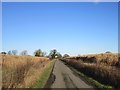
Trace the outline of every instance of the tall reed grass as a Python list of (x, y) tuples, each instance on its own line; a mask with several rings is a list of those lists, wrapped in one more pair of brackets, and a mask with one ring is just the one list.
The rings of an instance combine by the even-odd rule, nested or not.
[(87, 55), (76, 57), (74, 57), (64, 58), (63, 61), (77, 69), (81, 72), (87, 75), (88, 76), (89, 76), (102, 83), (108, 85), (110, 85), (116, 88), (120, 88), (120, 60), (117, 58), (120, 57), (116, 54), (95, 54), (97, 55), (93, 54), (95, 55)]
[(49, 61), (49, 59), (48, 58), (40, 57), (24, 56), (19, 56), (5, 55), (0, 55), (1, 56), (2, 56), (2, 63), (1, 61), (2, 67), (2, 88), (28, 88), (35, 83), (35, 82), (39, 77), (41, 73), (41, 71)]

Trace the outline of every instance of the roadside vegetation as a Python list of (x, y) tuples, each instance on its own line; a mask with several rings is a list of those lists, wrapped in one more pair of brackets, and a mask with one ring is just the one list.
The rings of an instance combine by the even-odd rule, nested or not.
[(25, 56), (16, 56), (6, 55), (2, 55), (2, 88), (26, 88), (24, 87), (28, 88), (33, 84), (34, 84), (36, 80), (37, 80), (41, 73), (41, 72), (43, 69), (50, 61), (48, 58), (43, 57), (39, 57)]
[(34, 52), (34, 56), (32, 56), (28, 55), (28, 54), (27, 50), (22, 51), (18, 56), (18, 51), (16, 50), (12, 50), (7, 52), (9, 53), (3, 52), (1, 52), (0, 56), (2, 60), (0, 60), (1, 62), (0, 61), (0, 66), (2, 66), (2, 88), (29, 88), (33, 87), (38, 88), (38, 87), (40, 88), (44, 87), (45, 84), (47, 80), (48, 79), (54, 64), (55, 60), (52, 59), (58, 58), (60, 54), (56, 51), (58, 50), (51, 50), (49, 55), (46, 55), (46, 52), (44, 52), (40, 49), (39, 49)]
[(42, 71), (39, 77), (39, 78), (32, 87), (33, 88), (44, 88), (49, 78), (53, 68), (54, 64), (56, 60), (53, 60), (49, 62), (47, 66), (46, 64), (46, 66)]
[(110, 52), (103, 53), (99, 54), (83, 55), (80, 55), (76, 57), (72, 57), (67, 54), (64, 54), (63, 56), (55, 49), (51, 50), (49, 54), (47, 56), (47, 53), (42, 51), (43, 50), (39, 49), (34, 52), (34, 56), (30, 56), (27, 51), (27, 50), (22, 51), (18, 56), (18, 50), (12, 50), (7, 52), (9, 53), (3, 52), (1, 52), (0, 56), (2, 60), (0, 60), (0, 66), (2, 66), (2, 88), (43, 88), (45, 85), (49, 77), (56, 59), (59, 59), (63, 61), (70, 66), (74, 68), (78, 71), (79, 71), (79, 75), (80, 75), (88, 80), (92, 83), (95, 84), (96, 87), (101, 88), (120, 88), (120, 65), (120, 57), (118, 54), (114, 54)]
[(85, 75), (92, 78), (105, 85), (109, 87), (112, 86), (110, 87), (116, 88), (120, 88), (120, 71), (119, 73), (120, 69), (120, 60), (119, 60), (120, 58), (118, 54), (114, 54), (110, 53), (106, 52), (108, 53), (97, 54), (87, 55), (83, 55), (76, 57), (67, 57), (62, 59), (62, 61), (66, 62), (69, 65), (73, 67)]
[(114, 87), (107, 85), (103, 84), (92, 78), (79, 71), (73, 67), (69, 65), (68, 65), (71, 70), (76, 74), (80, 76), (83, 80), (84, 81), (91, 85), (95, 88), (104, 89), (109, 88), (109, 89)]

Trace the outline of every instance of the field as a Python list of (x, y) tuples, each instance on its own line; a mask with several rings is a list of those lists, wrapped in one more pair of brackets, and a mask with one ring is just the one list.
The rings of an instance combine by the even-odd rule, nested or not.
[[(60, 76), (59, 74), (64, 72), (64, 74), (65, 72), (68, 78), (70, 74), (67, 72), (69, 72), (66, 65), (62, 64), (62, 62), (58, 59), (56, 64), (54, 68), (53, 67), (56, 60), (49, 60), (49, 58), (43, 57), (24, 56), (6, 55), (0, 55), (1, 59), (0, 66), (2, 66), (2, 88), (44, 88), (45, 85), (51, 73), (52, 69), (57, 70), (57, 75), (56, 73), (54, 74), (56, 78), (57, 79), (59, 80)], [(81, 74), (82, 73), (88, 77), (92, 78), (97, 81), (101, 83), (101, 84), (106, 86), (116, 88), (120, 88), (120, 66), (120, 58), (118, 54), (107, 53), (104, 53), (100, 54), (83, 55), (76, 57), (71, 57), (61, 58), (60, 60), (64, 61), (67, 64), (78, 70)], [(72, 78), (72, 76), (70, 80), (74, 79)], [(65, 83), (65, 81), (61, 82), (63, 83)], [(76, 76), (72, 75), (73, 76), (76, 78)], [(61, 68), (61, 72), (59, 71)], [(102, 86), (102, 87), (103, 88), (105, 86)], [(58, 68), (59, 70), (56, 69)], [(56, 71), (52, 72), (53, 73)], [(81, 81), (80, 83), (82, 83)], [(64, 78), (64, 75), (63, 76)]]
[(77, 57), (70, 57), (62, 59), (65, 62), (69, 65), (70, 65), (86, 75), (93, 78), (94, 79), (100, 82), (101, 83), (106, 84), (104, 85), (109, 85), (115, 88), (120, 88), (120, 71), (119, 73), (120, 69), (120, 60), (119, 60), (120, 58), (118, 54), (106, 53), (102, 54), (98, 54), (88, 55), (84, 55)]
[(6, 55), (0, 55), (2, 58), (2, 63), (1, 61), (2, 69), (2, 88), (28, 88), (32, 86), (33, 87), (35, 86), (33, 86), (36, 82), (36, 80), (38, 80), (43, 71), (42, 70), (51, 62), (48, 58), (42, 57), (38, 57), (26, 56), (22, 56)]

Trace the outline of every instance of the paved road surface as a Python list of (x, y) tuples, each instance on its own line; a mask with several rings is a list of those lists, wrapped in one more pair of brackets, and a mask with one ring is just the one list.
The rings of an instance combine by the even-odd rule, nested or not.
[(79, 76), (74, 75), (73, 71), (70, 70), (68, 66), (65, 65), (62, 61), (58, 60), (57, 60), (54, 67), (53, 71), (54, 79), (55, 77), (53, 84), (52, 83), (51, 88), (91, 88), (93, 87), (87, 84), (81, 79), (80, 78)]

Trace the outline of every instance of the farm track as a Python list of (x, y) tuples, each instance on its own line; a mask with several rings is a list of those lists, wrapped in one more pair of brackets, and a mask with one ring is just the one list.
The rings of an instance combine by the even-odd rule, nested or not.
[[(57, 60), (53, 69), (52, 75), (51, 76), (48, 81), (49, 83), (48, 87), (45, 88), (72, 88), (76, 89), (83, 88), (90, 88), (88, 89), (93, 88), (91, 85), (89, 85), (85, 82), (78, 76), (76, 76), (74, 72), (67, 66), (61, 61), (59, 60)], [(50, 83), (51, 81), (51, 85)]]

